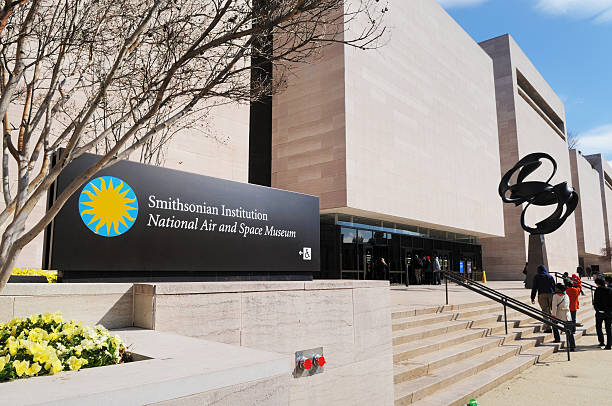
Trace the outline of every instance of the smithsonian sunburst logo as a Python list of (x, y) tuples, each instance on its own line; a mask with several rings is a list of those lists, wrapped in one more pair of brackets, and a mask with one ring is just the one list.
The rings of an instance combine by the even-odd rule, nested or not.
[(112, 237), (120, 235), (126, 232), (133, 226), (138, 214), (138, 203), (137, 198), (132, 188), (125, 182), (115, 177), (109, 176), (103, 176), (90, 181), (83, 189), (79, 198), (79, 213), (84, 223), (90, 230), (98, 235), (106, 237)]

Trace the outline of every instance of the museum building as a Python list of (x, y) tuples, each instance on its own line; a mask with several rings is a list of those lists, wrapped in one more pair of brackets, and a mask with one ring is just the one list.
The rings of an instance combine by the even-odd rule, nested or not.
[[(502, 204), (497, 192), (501, 175), (529, 152), (548, 152), (560, 165), (553, 181), (574, 183), (579, 179), (582, 202), (581, 217), (570, 217), (561, 230), (546, 238), (551, 271), (572, 271), (578, 264), (610, 266), (601, 250), (610, 244), (609, 212), (612, 193), (611, 170), (604, 159), (568, 152), (564, 105), (509, 34), (478, 44), (433, 0), (418, 0), (394, 3), (386, 24), (392, 32), (383, 47), (369, 52), (338, 44), (329, 45), (313, 63), (296, 67), (283, 92), (250, 105), (219, 105), (206, 121), (204, 130), (184, 129), (169, 142), (163, 167), (314, 195), (320, 198), (321, 269), (314, 278), (349, 279), (371, 279), (380, 276), (376, 269), (384, 257), (388, 269), (384, 277), (396, 283), (414, 282), (414, 257), (437, 256), (443, 269), (477, 273), (486, 268), (488, 279), (520, 279), (527, 255), (527, 236), (517, 221), (522, 208)], [(42, 235), (22, 251), (18, 266), (41, 267)]]

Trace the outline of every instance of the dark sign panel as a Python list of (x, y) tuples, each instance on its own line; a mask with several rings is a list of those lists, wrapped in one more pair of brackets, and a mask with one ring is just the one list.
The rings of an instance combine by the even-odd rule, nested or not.
[[(71, 272), (97, 272), (102, 278), (104, 272), (131, 272), (138, 271), (161, 272), (268, 273), (307, 274), (319, 270), (319, 201), (317, 197), (145, 165), (124, 160), (98, 173), (69, 199), (47, 231), (45, 261), (47, 268)], [(96, 156), (88, 155), (79, 158), (69, 165), (57, 180), (54, 195), (59, 195), (75, 177), (95, 162)]]

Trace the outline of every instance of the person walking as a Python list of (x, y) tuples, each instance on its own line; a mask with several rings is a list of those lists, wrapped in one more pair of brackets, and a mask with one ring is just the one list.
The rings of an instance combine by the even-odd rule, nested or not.
[(580, 292), (580, 294), (584, 296), (585, 294), (583, 291), (582, 287), (582, 283), (581, 278), (579, 275), (575, 274), (573, 274), (571, 278), (571, 282), (574, 286), (578, 288)]
[(434, 284), (433, 283), (433, 268), (430, 256), (425, 256), (423, 259), (423, 270), (425, 274), (426, 283), (430, 285)]
[(606, 287), (611, 288), (612, 288), (612, 276), (608, 275), (607, 274), (604, 278), (605, 283)]
[[(557, 283), (552, 300), (552, 316), (563, 321), (570, 321), (570, 301), (566, 292), (566, 286), (561, 283)], [(569, 344), (570, 351), (575, 351), (575, 342), (572, 328), (568, 328), (565, 333)], [(553, 327), (554, 341), (556, 342), (560, 342), (560, 337), (558, 329)]]
[(571, 319), (575, 324), (577, 320), (576, 318), (577, 312), (579, 308), (579, 301), (580, 289), (575, 283), (569, 282), (566, 285), (566, 293), (569, 299), (569, 308)]
[(597, 277), (597, 276), (596, 272), (593, 272), (592, 268), (588, 266), (587, 265), (586, 272), (590, 279), (593, 279)]
[[(548, 272), (546, 266), (540, 264), (537, 269), (537, 274), (534, 276), (533, 281), (531, 295), (531, 300), (532, 304), (535, 304), (536, 293), (537, 295), (539, 305), (544, 313), (551, 314), (552, 302), (553, 295), (555, 292), (555, 282), (553, 277)], [(551, 327), (545, 323), (543, 332), (551, 333)]]
[[(600, 347), (605, 345), (605, 349), (609, 350), (612, 349), (612, 331), (611, 327), (612, 317), (612, 292), (605, 285), (604, 278), (598, 277), (594, 280), (597, 287), (594, 294), (593, 306), (596, 312), (596, 328), (599, 344)], [(605, 326), (607, 340), (605, 343), (602, 329), (602, 322)]]
[(381, 258), (381, 263), (382, 279), (385, 280), (390, 280), (390, 268), (388, 264), (386, 262), (384, 258)]
[(440, 275), (441, 269), (441, 265), (438, 257), (436, 256), (434, 259), (433, 263), (434, 279), (434, 284), (439, 285), (441, 285), (441, 279)]
[(422, 284), (423, 268), (423, 262), (419, 255), (415, 255), (414, 260), (414, 268), (416, 284), (420, 285)]

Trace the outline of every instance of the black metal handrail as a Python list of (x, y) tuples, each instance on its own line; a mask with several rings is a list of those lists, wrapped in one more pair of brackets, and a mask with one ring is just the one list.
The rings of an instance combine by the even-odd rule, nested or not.
[(573, 333), (573, 330), (577, 324), (571, 321), (564, 321), (518, 300), (482, 284), (465, 278), (463, 274), (447, 271), (441, 271), (445, 278), (446, 292), (446, 303), (448, 306), (448, 281), (456, 282), (455, 283), (488, 298), (501, 304), (504, 306), (504, 318), (506, 335), (508, 332), (507, 307), (526, 315), (547, 325), (554, 329), (564, 332), (566, 337), (566, 346), (568, 361), (570, 360), (570, 355), (569, 334)]

